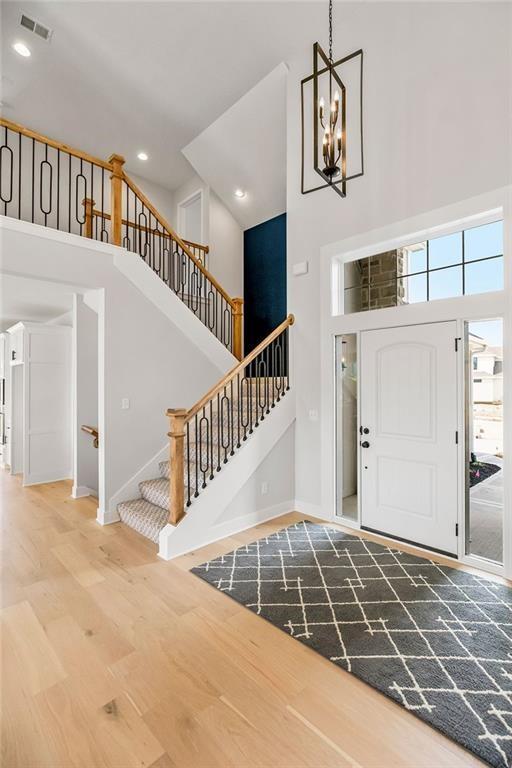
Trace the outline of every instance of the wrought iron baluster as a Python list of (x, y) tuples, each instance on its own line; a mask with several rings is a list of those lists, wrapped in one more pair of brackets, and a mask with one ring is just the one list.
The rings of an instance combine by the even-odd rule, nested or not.
[(126, 202), (125, 209), (125, 221), (124, 225), (125, 229), (125, 234), (122, 242), (124, 247), (131, 251), (131, 245), (129, 233), (129, 201), (130, 189), (126, 181), (123, 178), (123, 187), (125, 191), (125, 198)]
[(85, 208), (83, 218), (80, 217), (78, 213), (80, 209), (79, 200), (79, 179), (83, 180), (84, 191), (81, 199), (85, 199), (88, 197), (87, 190), (87, 181), (83, 173), (83, 160), (81, 157), (80, 162), (80, 171), (77, 175), (75, 181), (75, 218), (79, 226), (79, 234), (82, 235), (83, 230), (83, 226), (86, 220), (85, 213)]
[[(60, 148), (57, 148), (57, 175), (56, 198), (56, 225), (57, 231), (60, 227), (60, 188), (61, 184), (60, 167)], [(20, 169), (21, 167), (21, 142), (20, 144)], [(20, 136), (21, 139), (21, 133)]]
[(217, 473), (221, 470), (220, 462), (221, 452), (221, 442), (220, 421), (220, 396), (217, 392)]
[[(7, 206), (12, 200), (13, 195), (14, 165), (14, 154), (8, 143), (8, 131), (6, 126), (4, 129), (4, 143), (0, 149), (0, 198), (4, 205), (4, 215), (7, 215)], [(3, 184), (4, 178), (7, 175), (9, 179), (9, 195), (4, 194)], [(9, 173), (5, 174), (5, 155), (9, 156)]]
[[(18, 218), (21, 219), (22, 217), (22, 210), (21, 199), (22, 201), (21, 189), (22, 181), (21, 183), (22, 175), (22, 136), (20, 132), (19, 137), (19, 153), (18, 176)], [(60, 156), (60, 150), (58, 150), (59, 154)]]
[(137, 195), (133, 194), (134, 202), (134, 218), (132, 227), (133, 231), (133, 239), (134, 247), (133, 249), (134, 253), (139, 252), (140, 256), (140, 250), (138, 252), (138, 235), (136, 227), (137, 217), (137, 202), (138, 200)]
[(34, 197), (35, 191), (34, 193), (35, 183), (35, 140), (36, 139), (32, 138), (32, 175), (31, 198), (32, 203), (31, 218), (31, 222), (34, 223), (34, 215), (35, 211), (34, 204)]
[[(203, 405), (203, 414), (200, 421), (200, 429), (201, 433), (200, 438), (200, 470), (203, 476), (202, 483), (203, 490), (207, 486), (206, 477), (210, 464), (210, 430), (211, 426), (206, 415), (206, 407)], [(203, 452), (203, 425), (206, 429), (205, 439), (204, 441), (205, 455)], [(197, 462), (197, 455), (196, 460)]]
[[(109, 236), (108, 231), (106, 227), (106, 223), (104, 203), (104, 193), (105, 179), (104, 175), (106, 170), (102, 167), (101, 172), (101, 221), (100, 238), (102, 242), (109, 242)], [(124, 245), (124, 239), (123, 242), (123, 247)]]
[(72, 185), (72, 158), (71, 153), (68, 157), (68, 232), (71, 233), (71, 205), (72, 191), (71, 193)]
[(253, 433), (253, 383), (251, 374), (252, 368), (252, 361), (246, 369), (246, 377), (248, 369), (248, 382), (249, 404), (249, 434)]
[(209, 405), (210, 433), (209, 437), (210, 443), (210, 474), (209, 479), (212, 480), (214, 479), (214, 439), (213, 434), (214, 430), (213, 409), (213, 399), (210, 399)]
[[(91, 205), (91, 212), (92, 220), (94, 220), (94, 203), (95, 205), (94, 196), (94, 167), (92, 162), (90, 163), (91, 171), (91, 183), (90, 198), (92, 202)], [(91, 234), (92, 236), (92, 231)]]
[(286, 390), (288, 391), (290, 388), (290, 381), (289, 358), (289, 328), (284, 329), (284, 338), (286, 350), (286, 356), (285, 354), (286, 364)]
[(279, 402), (281, 398), (282, 392), (284, 388), (283, 371), (283, 360), (282, 339), (282, 335), (281, 333), (276, 341), (276, 362), (278, 377), (278, 382), (280, 382), (276, 385), (277, 391), (277, 401)]
[(241, 388), (240, 375), (238, 372), (237, 377), (237, 444), (236, 448), (240, 448), (241, 444), (240, 439), (241, 415)]
[(199, 489), (198, 473), (199, 469), (202, 465), (202, 437), (201, 420), (198, 421), (198, 416), (196, 413), (194, 418), (195, 436), (195, 488), (194, 497), (199, 496)]
[(230, 456), (234, 455), (234, 437), (233, 410), (234, 406), (233, 399), (233, 379), (231, 379), (230, 384), (229, 412), (230, 414), (230, 441), (231, 447)]
[[(191, 486), (190, 485), (190, 422), (186, 422), (186, 442), (187, 464), (187, 501), (186, 505), (187, 507), (191, 505), (190, 490)], [(197, 431), (196, 433), (196, 447), (197, 445)]]
[(270, 379), (269, 362), (269, 358), (270, 348), (268, 344), (265, 351), (266, 355), (266, 361), (265, 370), (266, 374), (265, 385), (266, 412), (266, 414), (270, 414), (270, 400), (269, 383)]
[[(242, 402), (240, 422), (243, 429), (243, 441), (247, 440), (247, 433), (250, 426), (250, 383), (247, 377), (247, 369), (244, 369), (243, 376), (240, 386), (240, 390)], [(244, 422), (244, 383), (245, 385), (245, 410), (246, 418)]]
[(271, 408), (275, 408), (275, 391), (276, 393), (275, 386), (276, 368), (275, 351), (276, 347), (275, 346), (276, 340), (271, 341), (271, 370), (272, 392), (272, 399)]
[[(228, 452), (230, 441), (230, 432), (229, 409), (229, 400), (226, 393), (226, 387), (225, 385), (223, 395), (220, 401), (220, 413), (219, 417), (221, 426), (221, 444), (224, 451), (224, 456), (223, 463), (226, 464), (228, 460)], [(227, 439), (225, 439), (225, 428), (227, 428)]]

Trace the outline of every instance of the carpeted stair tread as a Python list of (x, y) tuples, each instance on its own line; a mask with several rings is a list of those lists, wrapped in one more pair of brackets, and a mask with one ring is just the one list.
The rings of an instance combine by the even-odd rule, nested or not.
[[(159, 476), (139, 483), (140, 498), (120, 503), (117, 508), (121, 521), (158, 544), (159, 533), (168, 522), (170, 503), (169, 470), (169, 460), (159, 462)], [(187, 456), (184, 457), (184, 494), (186, 503), (192, 502), (202, 489), (204, 481), (200, 466), (208, 467), (206, 482), (211, 482), (210, 472), (216, 475), (218, 466), (222, 467), (231, 454), (231, 445), (227, 451), (216, 441), (213, 446), (208, 445), (206, 428), (200, 429), (201, 411), (197, 419), (198, 434), (196, 443), (196, 419), (191, 420), (188, 431), (189, 442), (188, 455), (190, 463), (187, 470)], [(238, 448), (237, 444), (240, 439), (240, 447), (250, 436), (249, 432), (241, 427), (238, 435), (238, 423), (235, 415), (240, 407), (243, 414), (255, 413), (256, 395), (257, 384), (254, 380), (250, 385), (253, 392), (249, 399), (245, 390), (239, 399), (235, 392), (232, 403), (233, 408), (234, 450)], [(205, 413), (216, 436), (219, 423), (223, 420), (227, 440), (231, 443), (230, 436), (231, 417), (230, 408), (225, 410), (222, 419), (217, 406), (217, 401), (213, 401), (211, 414), (208, 406)], [(268, 399), (269, 413), (272, 406), (272, 385), (269, 379), (268, 386)], [(274, 389), (275, 405), (285, 393)], [(258, 418), (261, 422), (267, 414), (266, 408), (263, 413), (258, 413)], [(264, 398), (265, 381), (261, 380), (261, 394)]]
[(117, 508), (121, 521), (142, 535), (154, 542), (158, 544), (159, 534), (168, 521), (169, 510), (156, 505), (143, 498), (133, 500), (119, 503)]

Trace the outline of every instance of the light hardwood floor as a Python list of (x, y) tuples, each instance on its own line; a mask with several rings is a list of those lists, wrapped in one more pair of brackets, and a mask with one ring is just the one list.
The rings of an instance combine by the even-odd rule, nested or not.
[(293, 513), (168, 563), (158, 559), (155, 546), (119, 523), (102, 528), (95, 523), (95, 502), (91, 499), (71, 500), (67, 481), (23, 489), (19, 480), (1, 472), (3, 523), (2, 550), (2, 655), (2, 768), (280, 768), (468, 768), (482, 764), (471, 755), (380, 694), (188, 572), (193, 565), (266, 534), (301, 517)]

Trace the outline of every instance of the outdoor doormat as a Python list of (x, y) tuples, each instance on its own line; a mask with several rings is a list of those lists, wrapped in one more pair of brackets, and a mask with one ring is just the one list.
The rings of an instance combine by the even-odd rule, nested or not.
[(501, 467), (494, 464), (476, 461), (470, 463), (470, 487), (473, 487), (500, 471)]
[(300, 522), (191, 570), (195, 574), (339, 666), (365, 681), (493, 766), (508, 768), (512, 763), (512, 590), (493, 581), (360, 538), (324, 525)]

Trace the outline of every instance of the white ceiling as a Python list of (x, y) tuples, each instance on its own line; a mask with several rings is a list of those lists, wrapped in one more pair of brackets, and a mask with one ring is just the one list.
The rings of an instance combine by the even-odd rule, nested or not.
[(0, 312), (0, 331), (4, 331), (12, 325), (19, 321), (34, 322), (46, 322), (66, 313), (72, 309), (73, 293), (76, 287), (62, 284), (17, 276), (3, 273), (1, 277)]
[[(2, 96), (4, 116), (104, 158), (117, 151), (127, 158), (126, 168), (174, 191), (190, 177), (192, 170), (180, 151), (295, 50), (306, 50), (318, 36), (326, 37), (327, 2), (53, 2), (2, 2)], [(49, 44), (18, 25), (22, 11), (54, 30)], [(31, 58), (21, 58), (11, 47), (15, 40), (22, 40), (33, 50)], [(146, 163), (136, 160), (136, 154), (143, 148), (151, 157)]]
[[(244, 230), (285, 212), (286, 207), (286, 104), (287, 66), (282, 63), (261, 81), (186, 147), (183, 152), (197, 172), (216, 192)], [(238, 188), (245, 190), (245, 198), (236, 198), (233, 191)]]

